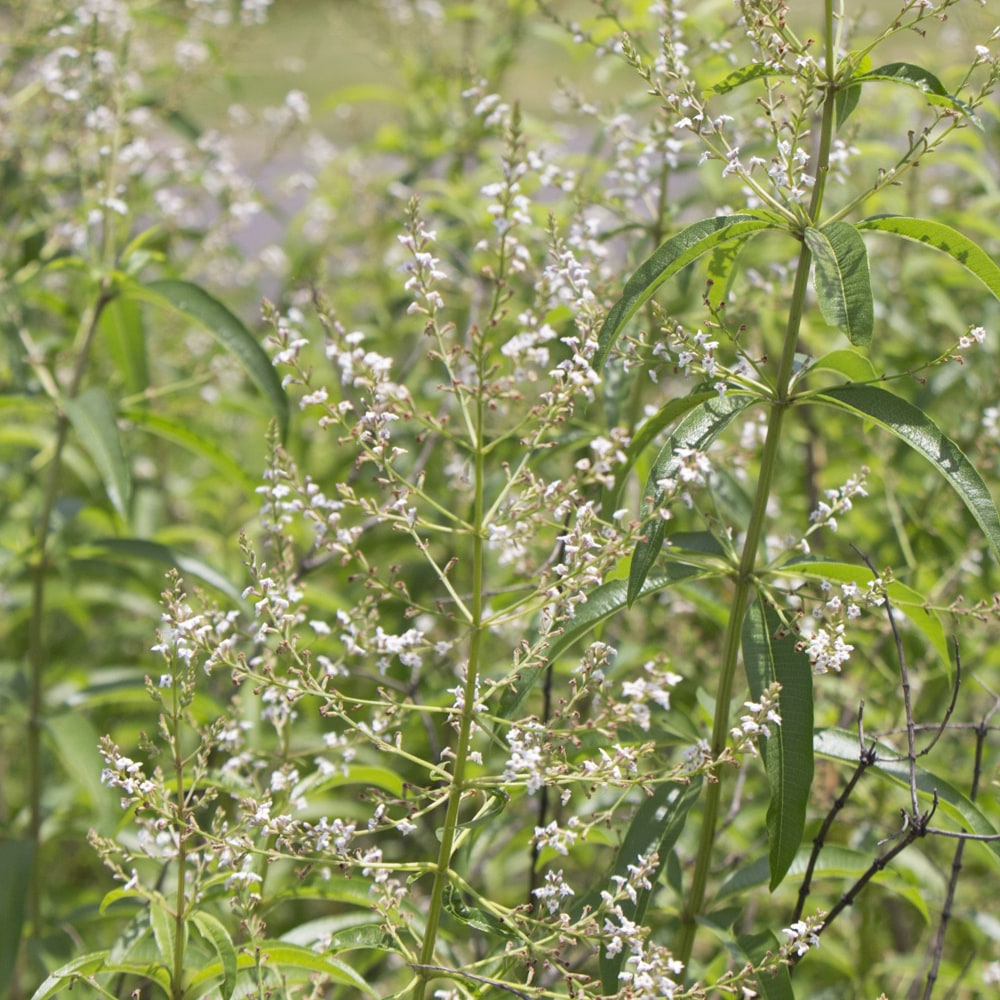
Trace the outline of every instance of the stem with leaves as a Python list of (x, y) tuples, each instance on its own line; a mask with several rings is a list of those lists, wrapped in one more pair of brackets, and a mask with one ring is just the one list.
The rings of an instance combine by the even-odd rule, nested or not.
[[(739, 658), (742, 625), (747, 607), (755, 592), (758, 550), (765, 531), (772, 482), (778, 463), (783, 423), (790, 404), (791, 376), (807, 294), (811, 258), (810, 249), (803, 238), (800, 248), (780, 358), (771, 401), (766, 434), (749, 522), (731, 599), (723, 645), (711, 744), (712, 755), (718, 759), (727, 746), (730, 726), (730, 704)], [(707, 783), (698, 851), (691, 883), (681, 915), (682, 925), (676, 957), (686, 965), (692, 954), (698, 919), (703, 909), (717, 828), (721, 791), (721, 780)], [(809, 222), (814, 225), (819, 219), (832, 139), (836, 93), (833, 83), (836, 71), (833, 43), (833, 2), (826, 0), (826, 91), (822, 109), (821, 129), (815, 168), (816, 181), (809, 209)]]

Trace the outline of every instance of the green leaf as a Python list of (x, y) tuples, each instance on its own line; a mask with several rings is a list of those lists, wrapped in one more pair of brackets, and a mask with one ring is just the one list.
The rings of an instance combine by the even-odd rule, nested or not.
[(150, 385), (146, 346), (141, 313), (137, 303), (119, 295), (106, 306), (101, 316), (101, 333), (108, 345), (109, 352), (122, 378), (125, 394), (134, 395), (145, 390)]
[(636, 546), (631, 560), (628, 589), (628, 602), (629, 606), (638, 598), (644, 583), (662, 548), (666, 534), (667, 523), (658, 513), (667, 493), (660, 484), (660, 480), (676, 478), (681, 461), (675, 457), (679, 449), (688, 448), (706, 450), (736, 416), (758, 399), (754, 396), (737, 392), (729, 392), (725, 396), (710, 398), (696, 406), (679, 425), (663, 447), (654, 463), (643, 492), (643, 538)]
[(871, 362), (865, 355), (850, 349), (840, 349), (829, 352), (818, 358), (807, 367), (806, 371), (810, 372), (824, 370), (836, 372), (851, 382), (863, 382), (876, 381), (878, 376)]
[[(965, 795), (945, 779), (919, 766), (916, 769), (916, 784), (919, 797), (927, 803), (937, 798), (939, 812), (944, 813), (964, 830), (977, 835), (996, 838), (999, 833), (976, 805)], [(859, 758), (858, 735), (847, 731), (832, 728), (817, 731), (814, 741), (814, 752), (822, 756), (855, 764)], [(883, 743), (875, 742), (877, 758), (873, 768), (881, 776), (906, 789), (910, 788), (909, 765), (899, 752)], [(1000, 839), (982, 842), (1000, 862)]]
[(361, 785), (371, 788), (381, 788), (398, 797), (404, 795), (404, 783), (398, 772), (388, 767), (383, 767), (350, 763), (345, 770), (326, 775), (317, 772), (295, 785), (294, 797), (306, 795), (313, 797), (324, 792), (347, 785)]
[[(885, 890), (906, 901), (918, 911), (927, 925), (931, 924), (931, 915), (927, 900), (932, 897), (928, 892), (928, 882), (932, 875), (925, 870), (926, 863), (918, 860), (920, 856), (905, 852), (892, 861), (892, 865), (881, 870), (873, 879)], [(870, 868), (874, 859), (871, 853), (828, 843), (824, 845), (813, 867), (812, 876), (813, 880), (826, 879), (854, 882)], [(721, 903), (728, 897), (753, 892), (768, 882), (770, 875), (769, 858), (760, 857), (742, 866), (725, 881), (716, 894), (716, 902)], [(808, 845), (800, 848), (789, 868), (787, 879), (799, 882), (808, 870), (812, 847)]]
[(384, 951), (391, 950), (391, 939), (381, 924), (380, 916), (376, 913), (364, 913), (352, 909), (348, 912), (314, 919), (301, 924), (282, 934), (282, 941), (306, 947), (321, 939), (330, 940), (330, 951), (341, 952), (354, 949), (377, 950)]
[(923, 93), (931, 104), (950, 107), (958, 111), (981, 130), (983, 124), (966, 103), (948, 92), (937, 76), (922, 67), (907, 62), (894, 62), (869, 71), (854, 78), (857, 85), (875, 81), (884, 81), (907, 85)]
[(97, 749), (101, 736), (88, 716), (78, 712), (62, 712), (48, 716), (44, 725), (46, 735), (54, 747), (67, 774), (71, 775), (77, 788), (83, 792), (99, 815), (101, 828), (113, 828), (118, 811), (118, 796), (100, 781), (101, 767), (101, 758)]
[(725, 94), (748, 82), (764, 77), (783, 76), (790, 76), (790, 71), (776, 70), (773, 65), (762, 63), (752, 63), (746, 66), (737, 69), (731, 72), (722, 80), (707, 90), (705, 94)]
[(211, 439), (200, 434), (192, 427), (190, 421), (184, 422), (172, 419), (145, 409), (135, 407), (123, 409), (122, 415), (139, 428), (163, 440), (168, 440), (209, 461), (222, 473), (226, 479), (235, 483), (250, 497), (261, 481), (251, 474), (239, 463), (233, 459), (231, 453)]
[(770, 683), (777, 681), (782, 687), (779, 698), (781, 725), (771, 725), (771, 736), (760, 740), (770, 791), (767, 819), (771, 892), (783, 881), (801, 844), (813, 774), (813, 709), (812, 670), (807, 653), (799, 649), (796, 636), (783, 627), (780, 616), (758, 598), (747, 611), (742, 630), (742, 652), (751, 695), (756, 702)]
[(604, 517), (609, 520), (618, 505), (627, 477), (642, 454), (666, 428), (706, 400), (718, 398), (718, 393), (714, 391), (693, 392), (686, 396), (671, 399), (637, 429), (626, 451), (626, 459), (616, 470), (614, 486), (609, 490), (604, 502)]
[(236, 603), (243, 604), (241, 591), (223, 574), (198, 558), (179, 552), (168, 546), (147, 539), (133, 538), (106, 538), (97, 540), (92, 544), (110, 555), (132, 559), (144, 559), (156, 562), (165, 566), (176, 567), (185, 577), (197, 579), (224, 594)]
[(80, 956), (67, 963), (48, 976), (32, 996), (31, 1000), (47, 1000), (62, 991), (67, 989), (67, 981), (76, 976), (84, 977), (92, 975), (104, 969), (108, 953), (103, 951)]
[(845, 222), (833, 222), (820, 230), (808, 226), (803, 235), (814, 259), (814, 283), (821, 311), (826, 322), (844, 332), (854, 345), (866, 347), (871, 343), (874, 325), (874, 309), (866, 246), (854, 226)]
[(707, 296), (710, 305), (718, 309), (727, 301), (737, 270), (735, 265), (746, 245), (752, 237), (752, 235), (736, 239), (716, 247), (710, 253), (706, 270), (706, 279), (709, 284)]
[(223, 981), (220, 990), (221, 1000), (229, 1000), (236, 988), (237, 972), (237, 953), (229, 934), (223, 924), (211, 914), (201, 911), (196, 911), (191, 914), (190, 919), (197, 929), (212, 945), (219, 959), (223, 972)]
[[(655, 852), (658, 858), (648, 877), (650, 884), (655, 886), (671, 852), (684, 829), (688, 813), (700, 796), (703, 782), (699, 774), (688, 786), (661, 783), (649, 797), (642, 802), (631, 823), (618, 853), (612, 875), (627, 879), (629, 875), (629, 866), (635, 865), (640, 856), (646, 857)], [(600, 957), (600, 973), (604, 991), (610, 995), (617, 995), (620, 988), (619, 974), (626, 955), (624, 950), (612, 957), (603, 948)], [(634, 902), (626, 897), (620, 904), (623, 915), (637, 924), (642, 924), (653, 890), (638, 888)], [(609, 887), (618, 884), (609, 879)]]
[(25, 907), (35, 852), (34, 842), (27, 840), (11, 840), (0, 843), (0, 872), (4, 873), (0, 881), (0, 927), (4, 928), (0, 936), (0, 996), (6, 996), (8, 986), (12, 980), (17, 960), (23, 927)]
[(87, 390), (74, 399), (66, 400), (63, 405), (70, 422), (90, 456), (104, 484), (108, 497), (115, 509), (123, 519), (127, 519), (129, 502), (132, 488), (131, 476), (118, 429), (113, 408), (103, 391), (95, 387)]
[[(310, 949), (277, 940), (268, 940), (260, 943), (260, 948), (266, 967), (284, 971), (294, 969), (307, 973), (319, 973), (337, 983), (351, 987), (375, 999), (378, 995), (361, 976), (346, 964), (331, 956), (318, 954)], [(240, 968), (248, 968), (254, 965), (253, 955), (239, 955)]]
[(1000, 267), (986, 252), (970, 239), (959, 232), (944, 224), (923, 219), (900, 216), (879, 216), (860, 221), (855, 228), (862, 231), (884, 232), (917, 242), (947, 254), (983, 283), (996, 298), (1000, 299)]
[(775, 224), (747, 214), (713, 217), (693, 224), (664, 243), (634, 272), (625, 285), (622, 297), (609, 312), (599, 334), (598, 347), (592, 365), (598, 372), (604, 366), (611, 348), (622, 329), (643, 304), (649, 300), (663, 283), (690, 263), (714, 248), (728, 241), (755, 231), (776, 228)]
[(169, 969), (173, 967), (174, 949), (176, 938), (176, 924), (174, 918), (162, 896), (157, 894), (148, 899), (149, 918), (154, 938), (160, 958), (164, 966)]
[(283, 440), (287, 433), (289, 418), (289, 404), (279, 378), (268, 356), (257, 340), (237, 316), (200, 286), (183, 280), (166, 279), (143, 284), (123, 283), (123, 292), (129, 296), (178, 311), (203, 326), (229, 351), (238, 359), (250, 378), (270, 404)]
[(856, 108), (859, 102), (862, 89), (860, 85), (855, 84), (838, 89), (836, 94), (835, 101), (836, 124), (838, 131)]
[(880, 387), (865, 385), (849, 385), (828, 389), (810, 399), (872, 420), (902, 440), (934, 466), (963, 501), (983, 532), (995, 556), (1000, 560), (1000, 519), (988, 488), (979, 473), (955, 443), (945, 435), (923, 411)]
[[(549, 643), (544, 663), (519, 670), (513, 683), (505, 688), (498, 709), (499, 718), (509, 719), (513, 716), (549, 665), (565, 650), (598, 627), (604, 621), (627, 607), (627, 583), (623, 580), (615, 580), (601, 585), (589, 594), (587, 602), (577, 607), (575, 615)], [(671, 564), (665, 573), (651, 575), (644, 583), (639, 596), (655, 593), (667, 587), (700, 576), (702, 571), (690, 566)]]
[[(727, 947), (741, 965), (748, 963), (759, 965), (764, 962), (768, 954), (777, 954), (781, 944), (772, 931), (763, 931), (756, 934), (738, 934)], [(778, 965), (773, 973), (761, 972), (756, 976), (754, 981), (757, 988), (756, 996), (764, 1000), (795, 1000), (789, 970), (786, 965)]]

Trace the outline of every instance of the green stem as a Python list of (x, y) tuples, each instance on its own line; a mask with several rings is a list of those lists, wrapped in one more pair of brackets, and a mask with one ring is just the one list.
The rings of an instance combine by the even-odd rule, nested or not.
[[(758, 550), (765, 532), (772, 481), (777, 467), (783, 422), (789, 407), (791, 378), (808, 286), (811, 254), (804, 240), (800, 248), (786, 326), (751, 513), (734, 587), (723, 644), (723, 655), (718, 684), (711, 747), (712, 756), (718, 758), (727, 747), (730, 724), (730, 704), (739, 657), (742, 624), (746, 609), (755, 589)], [(716, 833), (721, 793), (721, 774), (718, 780), (707, 784), (699, 843), (692, 880), (681, 915), (681, 930), (675, 956), (686, 965), (690, 962), (699, 917), (703, 910)], [(826, 67), (827, 89), (823, 105), (819, 148), (816, 155), (816, 179), (808, 216), (815, 222), (821, 209), (833, 129), (835, 99), (832, 0), (826, 0)]]
[[(484, 541), (483, 537), (485, 480), (484, 407), (481, 392), (477, 397), (475, 438), (474, 505), (472, 548), (471, 634), (464, 686), (464, 700), (454, 752), (454, 766), (443, 827), (419, 961), (422, 966), (433, 966), (446, 886), (450, 876), (450, 866), (458, 829), (459, 814), (465, 785), (465, 773), (474, 718), (482, 649), (484, 609)], [(422, 972), (415, 986), (415, 1000), (423, 1000), (428, 980)]]
[[(55, 444), (47, 475), (31, 564), (32, 602), (28, 641), (29, 701), (25, 751), (28, 759), (29, 836), (34, 848), (33, 870), (28, 892), (28, 914), (32, 938), (37, 940), (41, 933), (41, 869), (39, 865), (42, 819), (42, 794), (41, 735), (44, 717), (44, 676), (48, 652), (44, 629), (46, 581), (49, 561), (48, 552), (62, 466), (62, 459), (69, 433), (69, 419), (57, 398), (56, 405), (60, 407), (57, 417)], [(77, 339), (81, 343), (64, 399), (74, 399), (78, 394), (101, 315), (113, 296), (109, 283), (105, 280), (100, 286), (96, 300), (82, 315)]]
[(175, 824), (178, 840), (178, 850), (176, 860), (176, 877), (171, 988), (172, 1000), (181, 1000), (184, 992), (185, 925), (187, 915), (187, 906), (185, 889), (187, 825), (187, 807), (185, 799), (184, 768), (181, 745), (181, 710), (179, 690), (180, 679), (176, 675), (176, 663), (173, 684), (172, 739), (173, 747), (173, 762), (177, 791), (177, 813)]

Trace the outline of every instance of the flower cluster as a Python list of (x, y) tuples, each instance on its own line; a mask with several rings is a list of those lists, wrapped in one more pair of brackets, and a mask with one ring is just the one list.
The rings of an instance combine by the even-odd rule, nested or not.
[(733, 749), (736, 754), (745, 752), (753, 756), (758, 755), (757, 744), (762, 737), (766, 738), (772, 735), (771, 726), (780, 726), (782, 721), (779, 711), (780, 703), (779, 695), (781, 687), (779, 683), (775, 682), (762, 692), (759, 701), (746, 701), (744, 705), (748, 712), (741, 716), (739, 726), (730, 730), (730, 735), (733, 741)]

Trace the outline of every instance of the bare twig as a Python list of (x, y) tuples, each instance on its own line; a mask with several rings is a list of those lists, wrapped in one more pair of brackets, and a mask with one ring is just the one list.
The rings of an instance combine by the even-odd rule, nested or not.
[(877, 758), (874, 742), (870, 748), (864, 746), (863, 718), (864, 703), (862, 700), (858, 713), (859, 753), (859, 762), (841, 794), (837, 798), (826, 816), (814, 840), (811, 853), (799, 892), (792, 922), (801, 920), (811, 887), (811, 883), (817, 862), (831, 827), (837, 816), (846, 805), (857, 784), (866, 770), (876, 762)]
[[(929, 1000), (937, 980), (947, 927), (950, 920), (959, 877), (962, 867), (965, 844), (967, 840), (998, 840), (1000, 836), (990, 836), (961, 833), (956, 846), (940, 921), (931, 950), (931, 965), (926, 977), (923, 1000)], [(1000, 702), (995, 702), (993, 706), (981, 721), (976, 730), (976, 741), (973, 776), (970, 792), (970, 800), (975, 803), (981, 778), (983, 753), (989, 729), (988, 722), (1000, 706)], [(955, 836), (953, 832), (934, 830), (927, 831), (944, 836)]]
[[(907, 740), (907, 761), (909, 769), (909, 780), (911, 803), (911, 817), (915, 822), (920, 815), (918, 795), (916, 767), (917, 753), (915, 745), (916, 735), (908, 667), (901, 637), (886, 589), (882, 591), (887, 616), (893, 635), (897, 653), (904, 706)], [(855, 552), (868, 568), (877, 580), (879, 575), (870, 559), (856, 547), (851, 545)]]

